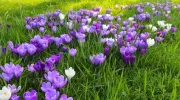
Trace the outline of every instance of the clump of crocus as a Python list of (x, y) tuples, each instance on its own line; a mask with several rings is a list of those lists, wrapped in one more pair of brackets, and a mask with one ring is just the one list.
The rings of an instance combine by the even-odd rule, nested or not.
[(9, 47), (12, 52), (17, 54), (21, 56), (26, 56), (24, 55), (30, 54), (31, 55), (35, 53), (37, 49), (35, 45), (27, 43), (24, 43), (20, 45), (16, 45), (14, 48), (14, 44), (10, 41), (9, 40), (8, 45)]
[(59, 91), (56, 91), (56, 90), (50, 82), (43, 82), (41, 88), (42, 91), (45, 92), (45, 98), (48, 100), (56, 100), (59, 96)]
[(45, 62), (39, 61), (34, 64), (32, 64), (28, 65), (28, 71), (33, 72), (47, 71), (51, 71), (54, 70), (54, 65), (55, 63), (59, 63), (62, 58), (63, 54), (62, 56), (62, 53), (59, 53), (55, 55), (52, 55), (48, 58), (47, 58)]
[(62, 89), (67, 83), (67, 78), (66, 78), (62, 75), (58, 74), (60, 73), (56, 71), (48, 71), (47, 74), (44, 75), (45, 79), (49, 82), (43, 82), (41, 88), (42, 91), (45, 92), (45, 98), (48, 100), (54, 100), (58, 99), (60, 94), (58, 90), (55, 89)]
[(99, 53), (99, 54), (91, 56), (89, 56), (89, 58), (92, 64), (97, 65), (101, 64), (106, 60), (106, 56), (102, 53)]
[(60, 88), (64, 87), (67, 83), (67, 79), (62, 75), (58, 74), (60, 73), (56, 71), (48, 71), (50, 72), (46, 72), (48, 73), (44, 75), (46, 80), (48, 80), (48, 81), (52, 83), (50, 84), (52, 84), (54, 88)]
[(37, 94), (36, 90), (30, 90), (32, 91), (28, 91), (23, 94), (23, 96), (24, 100), (37, 100), (38, 96), (37, 98)]
[(11, 63), (9, 64), (5, 64), (4, 67), (0, 66), (0, 67), (3, 72), (0, 76), (4, 79), (4, 80), (9, 81), (15, 76), (17, 78), (19, 78), (21, 75), (24, 69), (24, 68), (19, 65), (20, 64), (15, 65)]
[(135, 46), (127, 45), (128, 46), (123, 46), (120, 48), (120, 52), (123, 57), (123, 58), (126, 64), (127, 63), (128, 64), (129, 63), (133, 64), (136, 58), (137, 57), (133, 54), (136, 52), (137, 48)]
[(8, 84), (8, 87), (11, 91), (11, 95), (12, 93), (10, 100), (20, 100), (20, 96), (17, 95), (17, 91), (18, 93), (21, 88), (21, 86), (17, 87), (13, 84), (13, 85)]

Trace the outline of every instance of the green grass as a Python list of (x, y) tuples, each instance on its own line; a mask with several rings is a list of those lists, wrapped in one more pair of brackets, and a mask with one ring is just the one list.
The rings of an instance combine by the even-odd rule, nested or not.
[[(64, 53), (64, 56), (61, 62), (57, 66), (59, 72), (64, 75), (64, 70), (70, 66), (71, 66), (75, 69), (77, 73), (70, 83), (63, 89), (61, 93), (65, 93), (69, 96), (74, 97), (74, 100), (133, 100), (131, 99), (140, 100), (179, 100), (180, 98), (180, 40), (180, 29), (175, 33), (177, 38), (173, 39), (168, 38), (162, 43), (158, 44), (154, 46), (149, 49), (146, 55), (141, 55), (137, 54), (137, 58), (135, 63), (133, 67), (124, 64), (118, 50), (110, 55), (107, 60), (104, 64), (96, 68), (89, 62), (88, 56), (94, 54), (101, 52), (103, 50), (98, 46), (98, 42), (92, 39), (88, 40), (85, 44), (81, 45), (74, 44), (68, 45), (71, 47), (75, 47), (78, 51), (77, 55), (74, 60), (66, 53)], [(103, 8), (103, 12), (108, 8), (112, 8), (113, 15), (117, 15), (124, 14), (123, 19), (127, 18), (136, 12), (133, 10), (123, 11), (115, 9), (115, 4), (124, 5), (128, 5), (138, 3), (141, 1), (137, 0), (89, 0), (61, 0), (64, 2), (60, 2), (60, 0), (0, 0), (0, 22), (3, 26), (0, 30), (0, 45), (6, 46), (8, 41), (11, 40), (16, 43), (20, 43), (29, 41), (35, 34), (42, 34), (37, 32), (27, 32), (25, 28), (24, 19), (27, 16), (33, 16), (50, 11), (54, 11), (58, 9), (62, 10), (65, 14), (70, 9), (77, 10), (83, 8), (91, 9), (91, 8), (99, 6)], [(44, 60), (52, 54), (59, 52), (60, 50), (53, 45), (44, 52), (30, 57), (26, 57), (22, 59), (12, 54), (8, 51), (7, 55), (1, 56), (0, 61), (0, 65), (11, 62), (17, 64), (19, 63), (26, 68), (27, 64), (30, 64), (39, 60)], [(10, 82), (23, 87), (19, 93), (22, 97), (23, 92), (32, 89), (37, 89), (40, 100), (43, 100), (43, 94), (38, 86), (40, 86), (39, 77), (42, 75), (34, 74), (30, 73), (26, 70), (20, 78), (19, 80), (14, 80)], [(171, 14), (172, 19), (167, 21), (178, 27), (180, 26), (180, 16), (178, 12), (174, 10)], [(156, 17), (151, 21), (154, 25), (159, 20), (164, 19)], [(154, 2), (162, 2), (162, 0), (142, 0), (141, 2), (151, 1)], [(4, 86), (5, 84), (1, 78), (0, 81), (0, 87)], [(6, 24), (10, 24), (11, 26), (10, 30), (6, 30)], [(173, 2), (179, 3), (179, 0), (173, 0)], [(62, 31), (58, 33), (64, 33)]]

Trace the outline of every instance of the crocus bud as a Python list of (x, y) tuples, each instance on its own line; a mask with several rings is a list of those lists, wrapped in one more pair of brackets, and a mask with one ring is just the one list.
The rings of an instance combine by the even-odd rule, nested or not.
[(178, 29), (176, 27), (172, 27), (171, 30), (173, 32), (174, 32)]
[(104, 48), (104, 54), (107, 55), (108, 55), (109, 51), (110, 50), (108, 46)]

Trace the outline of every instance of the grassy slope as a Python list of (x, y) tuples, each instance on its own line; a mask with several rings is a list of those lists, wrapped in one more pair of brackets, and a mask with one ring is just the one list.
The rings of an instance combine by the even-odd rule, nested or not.
[[(115, 54), (110, 55), (108, 59), (104, 64), (97, 68), (93, 70), (93, 66), (89, 63), (88, 56), (102, 51), (102, 49), (98, 47), (98, 43), (94, 40), (88, 41), (83, 46), (77, 45), (70, 45), (78, 48), (78, 55), (73, 59), (66, 54), (60, 64), (57, 66), (59, 71), (63, 74), (63, 70), (68, 67), (71, 66), (75, 68), (77, 72), (76, 77), (72, 80), (70, 84), (64, 88), (62, 93), (66, 93), (70, 96), (72, 96), (77, 100), (89, 100), (93, 99), (98, 100), (106, 100), (145, 99), (170, 99), (180, 99), (180, 65), (180, 56), (179, 52), (180, 48), (179, 46), (180, 40), (179, 29), (178, 31), (175, 40), (168, 40), (163, 43), (154, 46), (150, 48), (147, 54), (143, 56), (137, 56), (138, 58), (133, 68), (124, 64), (123, 65), (121, 58), (114, 55), (117, 55)], [(12, 40), (13, 42), (20, 43), (27, 41), (35, 34), (39, 34), (36, 32), (29, 33), (25, 30), (24, 23), (24, 16), (36, 16), (37, 14), (44, 13), (50, 11), (54, 11), (60, 8), (64, 13), (71, 9), (91, 8), (95, 7), (100, 6), (105, 10), (105, 8), (113, 8), (113, 15), (118, 15), (123, 12), (114, 8), (115, 3), (122, 5), (138, 3), (138, 0), (128, 0), (128, 2), (125, 0), (106, 0), (90, 1), (84, 0), (80, 2), (79, 0), (62, 0), (65, 2), (57, 2), (60, 0), (50, 0), (52, 1), (44, 0), (11, 0), (7, 1), (3, 0), (0, 0), (0, 21), (4, 24), (11, 24), (11, 28), (8, 32), (5, 27), (0, 30), (0, 45), (6, 45), (7, 41)], [(23, 60), (10, 53), (0, 59), (0, 65), (4, 65), (7, 62), (19, 63), (24, 66), (28, 64), (32, 63), (40, 59), (44, 60), (47, 57), (51, 54), (56, 53), (60, 50), (53, 46), (41, 54), (31, 57), (25, 57)], [(29, 72), (24, 72), (23, 76), (18, 80), (13, 80), (14, 83), (21, 85), (23, 87), (20, 92), (21, 96), (23, 92), (32, 88), (36, 88), (41, 84), (37, 82), (39, 79), (34, 77), (39, 77), (36, 73), (33, 78)], [(180, 16), (175, 10), (172, 14), (172, 20), (167, 21), (177, 26), (180, 26), (180, 21), (176, 21), (180, 18)], [(123, 11), (124, 15), (124, 19), (133, 14), (135, 12), (132, 10), (128, 11)], [(155, 18), (153, 21), (154, 24), (158, 20), (163, 20), (160, 18)], [(0, 86), (3, 86), (5, 84), (0, 78)], [(178, 2), (178, 0), (174, 0), (174, 2)], [(43, 94), (39, 94), (41, 98)], [(150, 1), (156, 2), (155, 0)], [(148, 0), (143, 0), (144, 2)], [(81, 53), (83, 52), (84, 56)]]

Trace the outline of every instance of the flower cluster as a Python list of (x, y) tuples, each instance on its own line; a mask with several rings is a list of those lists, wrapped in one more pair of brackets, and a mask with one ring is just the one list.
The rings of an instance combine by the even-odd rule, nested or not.
[(28, 71), (33, 72), (47, 71), (51, 71), (54, 70), (54, 65), (55, 63), (59, 63), (59, 62), (62, 58), (63, 55), (61, 54), (63, 53), (59, 53), (55, 55), (51, 55), (51, 57), (47, 58), (45, 62), (39, 61), (34, 64), (32, 64), (28, 65)]
[(48, 73), (44, 75), (45, 79), (49, 82), (43, 82), (41, 88), (42, 91), (45, 92), (45, 96), (46, 100), (57, 100), (57, 98), (58, 98), (60, 94), (58, 90), (55, 89), (60, 89), (66, 85), (68, 80), (62, 75), (61, 75), (56, 71), (48, 71), (50, 72), (46, 72)]
[(37, 98), (37, 94), (36, 90), (30, 90), (32, 91), (28, 91), (23, 94), (23, 98), (26, 100), (39, 100)]
[(0, 100), (10, 100), (8, 99), (13, 100), (20, 100), (20, 96), (17, 95), (17, 91), (18, 93), (21, 88), (21, 86), (17, 87), (14, 85), (8, 84), (7, 88), (5, 85), (2, 89), (1, 91), (0, 89)]
[(4, 67), (0, 66), (1, 70), (3, 71), (1, 75), (0, 74), (1, 78), (2, 78), (7, 81), (10, 81), (15, 75), (15, 78), (19, 78), (21, 75), (24, 69), (24, 68), (19, 65), (20, 64), (15, 65), (12, 63), (8, 64), (5, 64)]
[(106, 60), (106, 56), (102, 53), (99, 53), (99, 54), (91, 56), (89, 56), (90, 61), (94, 64), (96, 65), (101, 64)]
[(32, 55), (36, 53), (37, 52), (41, 52), (45, 50), (47, 47), (48, 49), (49, 44), (55, 43), (58, 47), (62, 45), (64, 42), (64, 44), (66, 43), (70, 43), (72, 41), (72, 37), (67, 34), (64, 34), (60, 35), (60, 37), (51, 37), (48, 35), (41, 36), (37, 35), (33, 37), (30, 41), (30, 43), (15, 44), (17, 45), (15, 47), (12, 41), (10, 41), (9, 40), (8, 45), (10, 49), (12, 52), (17, 54), (21, 56), (24, 56), (30, 54), (28, 55)]

